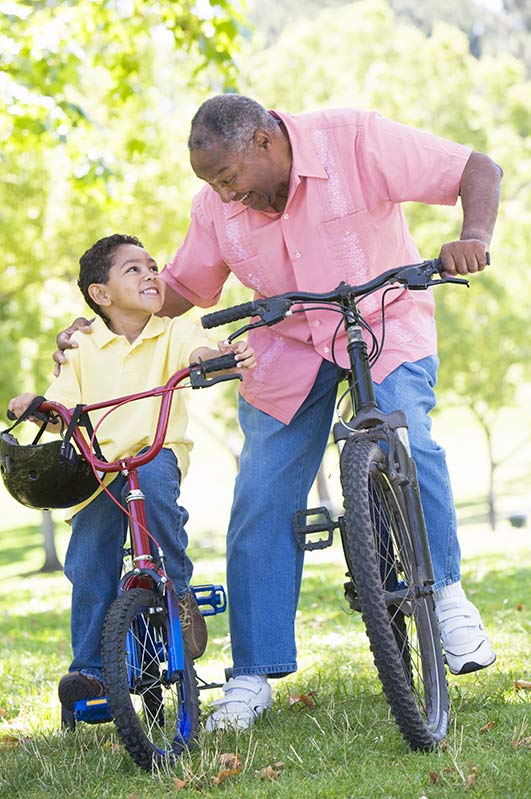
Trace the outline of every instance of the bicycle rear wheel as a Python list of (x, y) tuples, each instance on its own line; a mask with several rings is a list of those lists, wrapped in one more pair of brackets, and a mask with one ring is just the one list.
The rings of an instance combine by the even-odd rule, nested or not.
[(184, 670), (172, 675), (168, 673), (169, 622), (165, 603), (153, 592), (139, 587), (124, 593), (117, 598), (108, 612), (103, 633), (103, 645), (104, 677), (107, 693), (117, 730), (125, 747), (135, 762), (142, 768), (150, 770), (154, 764), (179, 755), (185, 747), (190, 746), (197, 734), (199, 725), (199, 697), (193, 662), (186, 652)]
[(346, 440), (341, 456), (341, 479), (344, 499), (345, 521), (342, 538), (347, 565), (354, 584), (374, 659), (386, 698), (403, 736), (412, 748), (426, 750), (433, 748), (447, 734), (449, 702), (442, 650), (432, 594), (427, 594), (417, 575), (418, 558), (407, 519), (407, 497), (400, 486), (393, 485), (386, 471), (386, 457), (377, 443), (361, 435)]

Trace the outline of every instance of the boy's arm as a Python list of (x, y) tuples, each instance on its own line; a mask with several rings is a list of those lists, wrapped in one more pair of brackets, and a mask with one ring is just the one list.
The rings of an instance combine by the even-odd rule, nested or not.
[(218, 357), (220, 353), (224, 354), (233, 353), (238, 364), (238, 368), (253, 369), (256, 365), (256, 361), (255, 354), (253, 349), (246, 340), (241, 340), (235, 343), (229, 344), (226, 342), (219, 342), (218, 346), (218, 350), (208, 347), (199, 347), (193, 350), (189, 357), (190, 363), (196, 362), (200, 360), (206, 360), (211, 358)]

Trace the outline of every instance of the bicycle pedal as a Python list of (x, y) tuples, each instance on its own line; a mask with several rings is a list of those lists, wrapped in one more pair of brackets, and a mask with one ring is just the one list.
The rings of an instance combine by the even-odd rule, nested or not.
[(102, 723), (112, 721), (113, 717), (110, 709), (110, 705), (106, 697), (94, 698), (96, 699), (81, 700), (77, 701), (74, 706), (74, 717), (76, 721), (81, 721), (85, 723), (94, 724)]
[(227, 601), (225, 589), (222, 585), (206, 584), (191, 587), (194, 594), (197, 604), (203, 616), (210, 616), (219, 614), (225, 612), (227, 605)]
[[(323, 507), (300, 510), (293, 515), (292, 527), (293, 533), (298, 547), (305, 551), (310, 551), (327, 548), (332, 545), (333, 541), (334, 530), (339, 526), (338, 522), (333, 521), (327, 508)], [(327, 532), (327, 538), (310, 539), (309, 536)], [(315, 517), (315, 521), (307, 521)]]

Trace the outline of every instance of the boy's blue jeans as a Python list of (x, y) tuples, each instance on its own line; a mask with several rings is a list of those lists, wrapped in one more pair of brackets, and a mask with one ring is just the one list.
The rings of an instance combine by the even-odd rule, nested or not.
[[(306, 506), (307, 497), (321, 462), (330, 431), (340, 370), (334, 364), (324, 361), (310, 394), (288, 426), (240, 399), (240, 420), (245, 439), (236, 485), (227, 545), (227, 581), (230, 603), (230, 622), (234, 675), (259, 673), (279, 676), (296, 670), (295, 620), (303, 566), (303, 552), (296, 546), (291, 526), (293, 514)], [(407, 413), (412, 453), (416, 461), (435, 574), (436, 589), (460, 580), (460, 551), (457, 538), (455, 512), (444, 452), (431, 438), (429, 413), (435, 405), (434, 388), (438, 363), (437, 357), (428, 357), (417, 362), (404, 364), (391, 373), (375, 390), (380, 408), (386, 412), (402, 408)]]
[[(127, 530), (127, 517), (103, 491), (90, 503), (72, 518), (72, 532), (65, 560), (64, 572), (72, 584), (71, 621), (71, 639), (73, 659), (68, 671), (78, 671), (102, 679), (101, 637), (106, 614), (116, 595), (122, 568), (123, 551)], [(146, 497), (145, 509), (148, 528), (162, 548), (166, 557), (165, 566), (179, 597), (188, 592), (192, 571), (192, 564), (186, 553), (188, 540), (185, 530), (188, 514), (178, 503), (180, 491), (180, 473), (175, 455), (170, 449), (163, 449), (156, 458), (139, 469), (139, 484)], [(127, 508), (125, 497), (128, 491), (126, 478), (120, 473), (109, 486), (110, 493)], [(158, 560), (156, 548), (152, 545), (152, 556)]]

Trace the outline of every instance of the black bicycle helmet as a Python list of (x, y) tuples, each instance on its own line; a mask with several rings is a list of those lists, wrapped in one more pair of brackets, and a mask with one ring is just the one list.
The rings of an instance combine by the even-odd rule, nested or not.
[(16, 426), (34, 412), (40, 403), (44, 401), (44, 397), (37, 397), (11, 428), (0, 433), (0, 473), (7, 490), (18, 502), (30, 508), (39, 509), (68, 508), (86, 500), (98, 489), (99, 483), (90, 465), (77, 452), (71, 442), (65, 439), (40, 444), (38, 443), (43, 431), (42, 427), (31, 445), (21, 445), (11, 431)]

